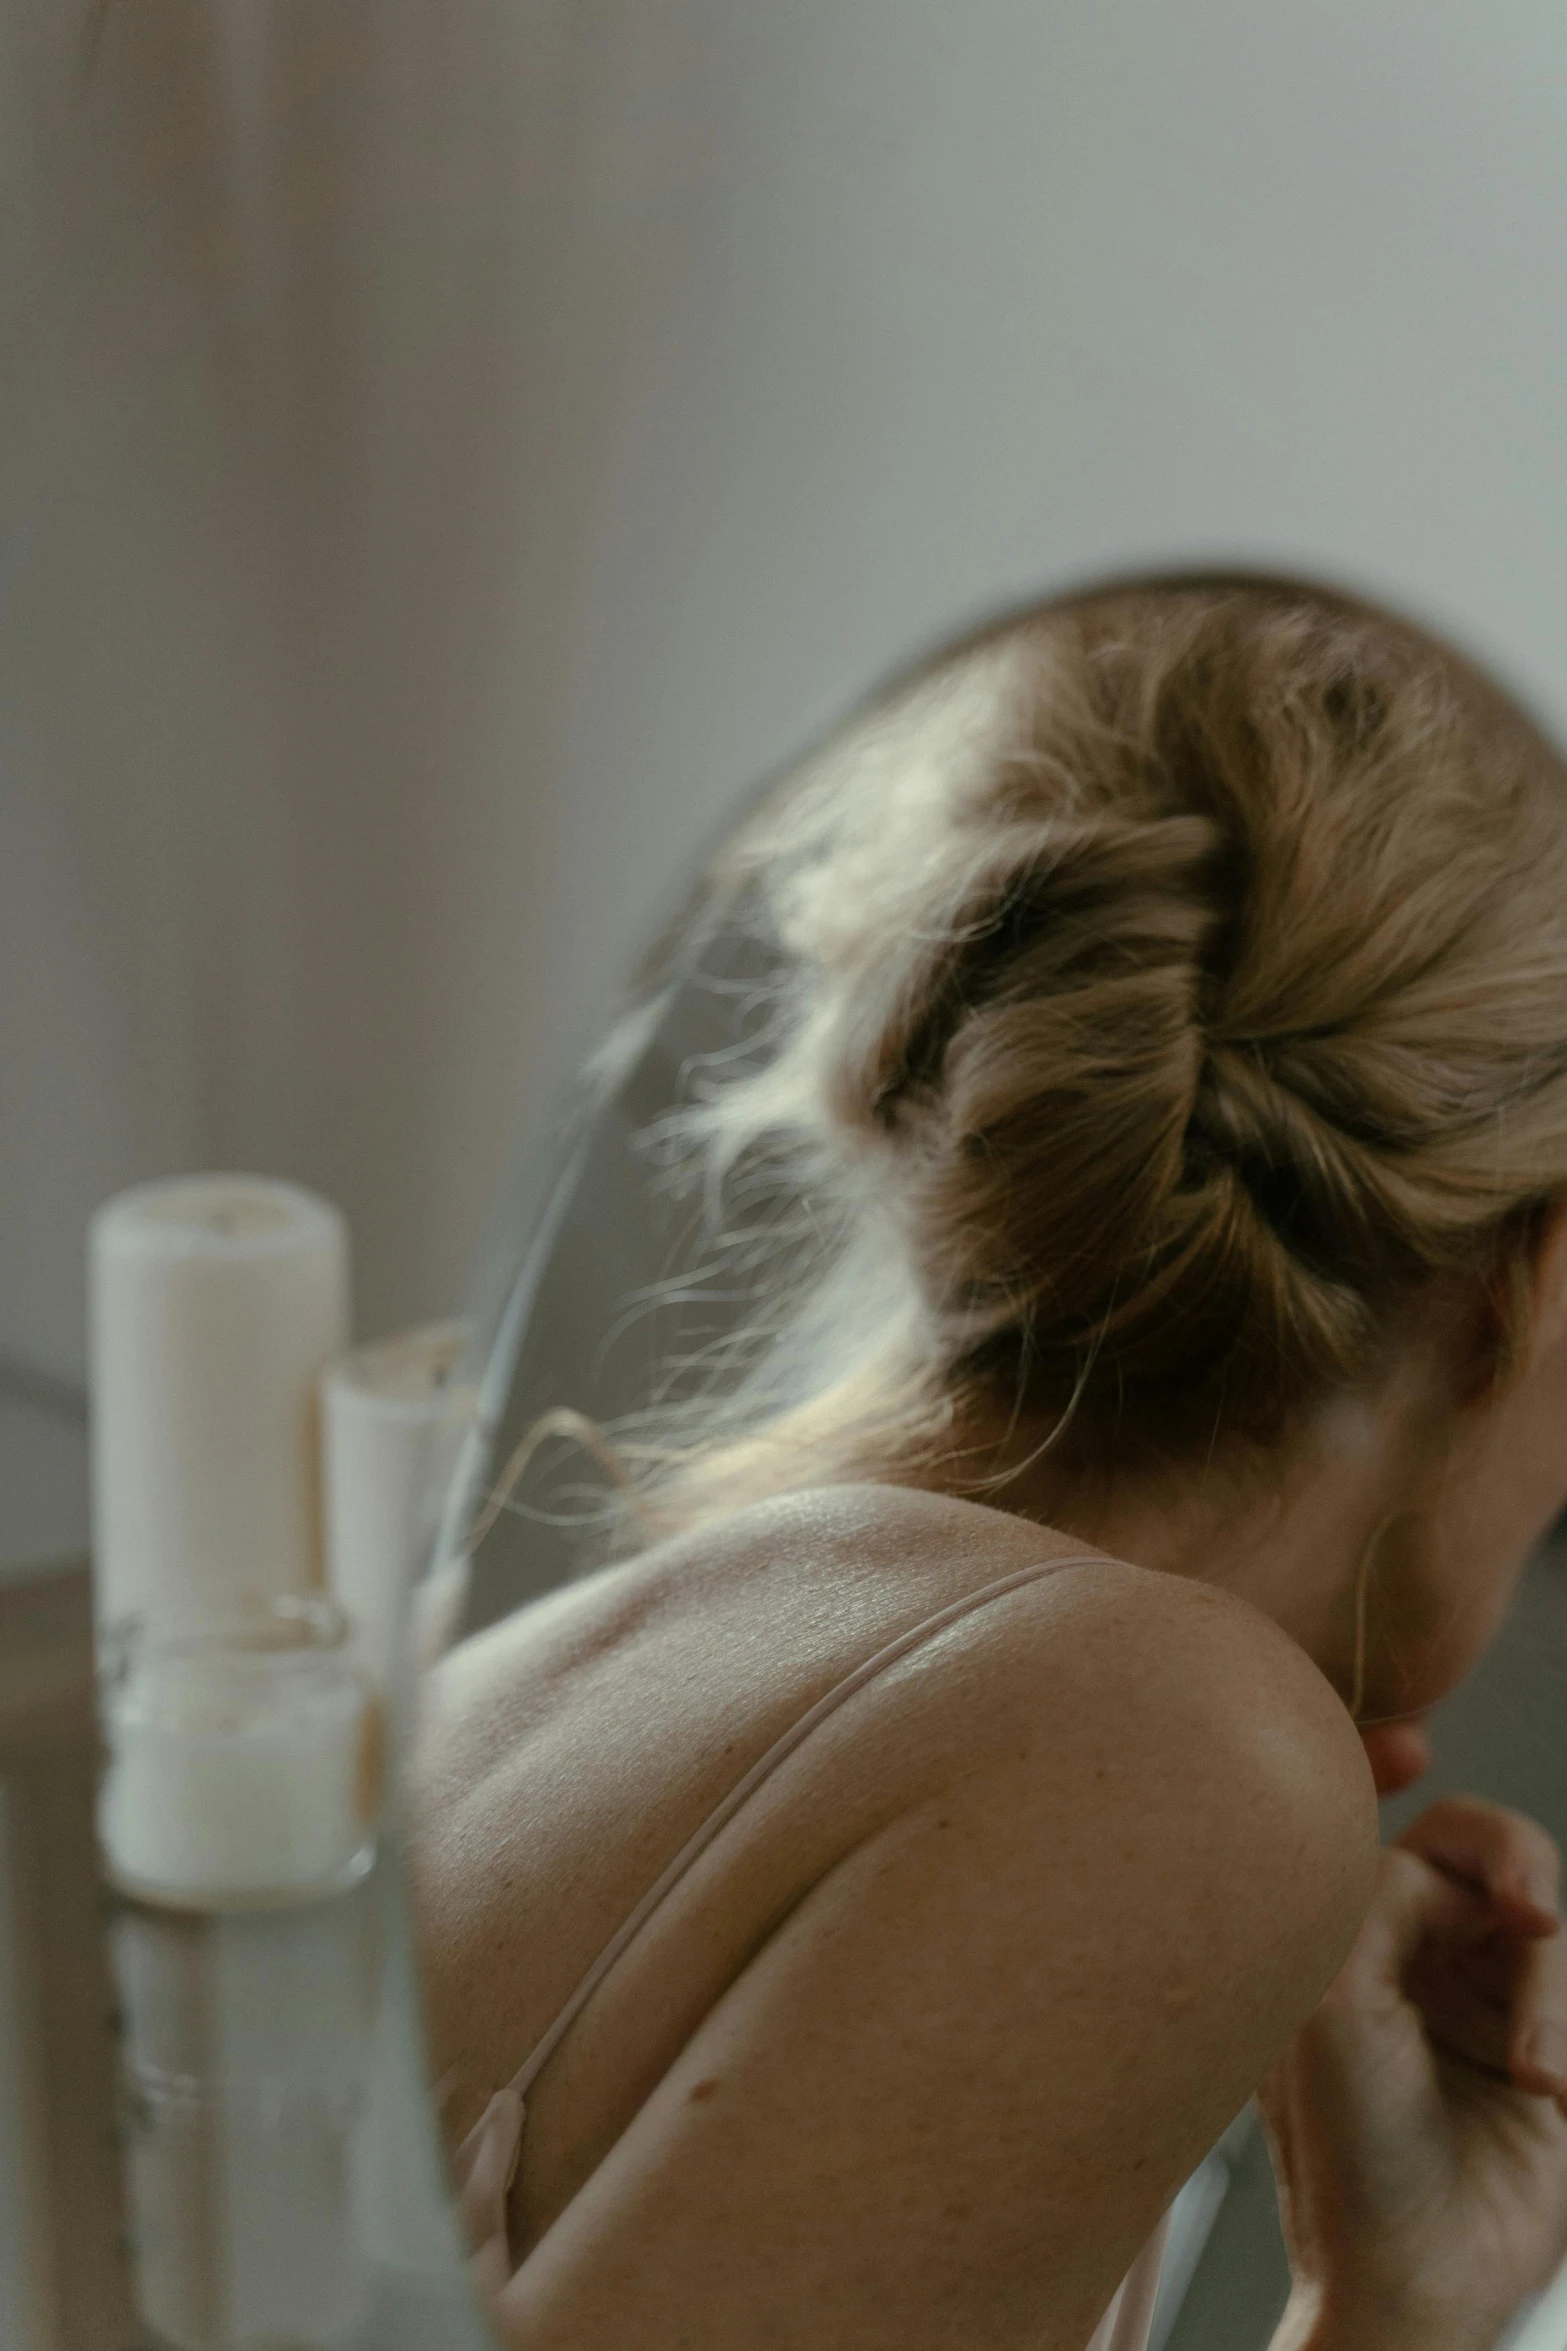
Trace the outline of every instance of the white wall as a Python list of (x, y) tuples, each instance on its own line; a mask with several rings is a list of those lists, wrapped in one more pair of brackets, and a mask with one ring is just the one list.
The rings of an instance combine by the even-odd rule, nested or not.
[(1567, 720), (1567, 314), (1559, 274), (1567, 226), (1567, 21), (1552, 0), (961, 0), (272, 0), (119, 0), (90, 28), (57, 0), (0, 0), (5, 308), (21, 370), (0, 411), (7, 530), (0, 585), (0, 1352), (80, 1370), (80, 1227), (93, 1200), (140, 1175), (218, 1161), (280, 1171), (333, 1192), (355, 1221), (367, 1331), (447, 1304), (518, 1119), (535, 1127), (662, 895), (729, 800), (887, 664), (999, 599), (1113, 562), (1238, 555), (1346, 574), (1460, 628)]

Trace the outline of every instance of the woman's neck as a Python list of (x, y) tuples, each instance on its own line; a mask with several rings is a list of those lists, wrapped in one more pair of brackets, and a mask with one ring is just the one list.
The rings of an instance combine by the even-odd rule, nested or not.
[(1043, 1450), (1033, 1455), (1012, 1439), (1018, 1466), (975, 1498), (1059, 1529), (1136, 1564), (1211, 1583), (1251, 1602), (1297, 1640), (1347, 1699), (1354, 1693), (1360, 1632), (1359, 1612), (1367, 1562), (1384, 1530), (1406, 1511), (1431, 1448), (1430, 1415), (1410, 1382), (1395, 1393), (1336, 1401), (1320, 1410), (1291, 1442), (1262, 1452), (1217, 1454), (1191, 1467), (1176, 1465), (1141, 1475), (1065, 1472)]

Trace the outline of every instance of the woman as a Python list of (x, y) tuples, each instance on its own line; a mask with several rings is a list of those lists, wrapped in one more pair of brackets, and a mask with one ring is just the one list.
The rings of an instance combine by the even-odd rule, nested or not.
[(1296, 2283), (1275, 2351), (1482, 2351), (1567, 2250), (1567, 1976), (1551, 1841), (1481, 1801), (1440, 1804), (1381, 1854), (1373, 1797), (1419, 1779), (1425, 1715), (1484, 1650), (1531, 1549), (1567, 1499), (1567, 770), (1524, 715), (1451, 651), (1401, 621), (1320, 589), (1228, 576), (1116, 583), (1025, 614), (943, 656), (883, 700), (748, 828), (719, 878), (781, 950), (768, 1051), (690, 1115), (709, 1171), (787, 1176), (793, 1311), (729, 1408), (652, 1466), (642, 1501), (658, 1539), (448, 1659), (427, 1722), (418, 1852), (433, 2037), (499, 2327), (516, 2344), (1070, 2351), (1143, 2333), (1149, 2261), (1108, 2320), (1115, 2285), (1206, 2148), (1260, 2090), (1279, 2169)]

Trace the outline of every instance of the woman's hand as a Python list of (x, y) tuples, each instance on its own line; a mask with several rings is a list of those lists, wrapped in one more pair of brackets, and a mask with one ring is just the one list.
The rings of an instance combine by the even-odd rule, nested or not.
[(1266, 2084), (1262, 2096), (1297, 2289), (1275, 2347), (1369, 2351), (1488, 2351), (1520, 2303), (1546, 2283), (1567, 2250), (1567, 1945), (1560, 1931), (1558, 1852), (1545, 1831), (1522, 1816), (1467, 1797), (1435, 1803), (1383, 1855), (1371, 1912), (1343, 1970)]

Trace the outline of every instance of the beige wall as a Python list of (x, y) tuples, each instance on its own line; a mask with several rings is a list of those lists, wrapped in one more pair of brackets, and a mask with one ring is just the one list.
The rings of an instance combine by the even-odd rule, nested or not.
[(1563, 456), (1566, 22), (1550, 3), (1147, 0), (601, 0), (120, 0), (88, 21), (56, 0), (0, 0), (0, 263), (9, 357), (0, 428), (0, 1353), (80, 1373), (80, 1229), (95, 1199), (137, 1177), (206, 1162), (277, 1170), (332, 1192), (354, 1219), (366, 1331), (447, 1305), (517, 1122), (535, 1129), (659, 897), (728, 799), (891, 659), (999, 598), (1093, 565), (1197, 553), (1282, 558), (1384, 586), (1468, 630), (1567, 714), (1567, 460)]

